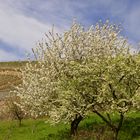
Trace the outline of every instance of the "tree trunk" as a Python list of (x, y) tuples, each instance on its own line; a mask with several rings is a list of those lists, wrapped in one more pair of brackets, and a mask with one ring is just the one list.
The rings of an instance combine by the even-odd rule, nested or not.
[(71, 122), (71, 135), (75, 136), (76, 134), (77, 136), (77, 129), (80, 122), (83, 118), (82, 116), (78, 116), (78, 118), (76, 115), (75, 119)]
[(121, 112), (120, 115), (120, 120), (118, 125), (115, 131), (115, 138), (113, 139), (118, 140), (118, 135), (123, 123), (124, 117), (124, 116)]
[(19, 126), (20, 128), (21, 124), (22, 119), (20, 117), (19, 122)]
[(102, 120), (106, 122), (106, 123), (114, 132), (115, 133), (114, 140), (118, 140), (118, 135), (121, 128), (123, 124), (124, 116), (124, 114), (122, 113), (120, 113), (120, 117), (118, 126), (113, 125), (111, 122), (111, 118), (108, 120), (101, 114), (97, 111), (96, 110), (92, 111), (98, 115), (98, 116), (102, 118)]

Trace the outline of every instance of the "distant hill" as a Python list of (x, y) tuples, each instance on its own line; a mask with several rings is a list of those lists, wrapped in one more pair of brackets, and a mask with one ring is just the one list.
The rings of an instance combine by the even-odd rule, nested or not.
[(0, 69), (7, 69), (5, 68), (9, 69), (7, 68), (12, 69), (13, 69), (17, 68), (15, 69), (20, 68), (23, 66), (28, 62), (26, 61), (12, 61), (10, 62), (0, 62)]
[(11, 90), (13, 87), (13, 86), (17, 85), (21, 83), (20, 68), (24, 66), (27, 62), (28, 61), (24, 61), (18, 62), (19, 61), (16, 61), (12, 62), (0, 62), (0, 92), (3, 92)]

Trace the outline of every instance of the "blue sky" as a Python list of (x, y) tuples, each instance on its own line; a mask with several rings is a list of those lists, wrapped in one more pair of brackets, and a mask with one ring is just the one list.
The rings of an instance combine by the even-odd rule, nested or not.
[(22, 60), (26, 59), (26, 53), (31, 52), (31, 48), (35, 47), (37, 42), (40, 41), (52, 26), (54, 24), (57, 32), (62, 32), (70, 27), (74, 18), (80, 23), (86, 27), (94, 24), (100, 20), (104, 22), (109, 19), (111, 23), (120, 24), (122, 25), (122, 34), (129, 39), (131, 43), (135, 44), (139, 43), (140, 39), (140, 0), (0, 0), (0, 61), (5, 61)]

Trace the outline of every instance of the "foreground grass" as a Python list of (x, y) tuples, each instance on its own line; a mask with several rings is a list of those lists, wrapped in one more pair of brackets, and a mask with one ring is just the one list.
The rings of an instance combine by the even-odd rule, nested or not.
[[(111, 140), (113, 135), (111, 130), (107, 127), (105, 123), (101, 122), (103, 121), (95, 115), (93, 114), (86, 119), (82, 121), (79, 127), (79, 133), (77, 137), (73, 138), (70, 137), (69, 132), (69, 125), (63, 124), (59, 124), (55, 126), (49, 125), (51, 124), (45, 123), (44, 119), (33, 120), (29, 119), (27, 120), (23, 120), (22, 124), (23, 125), (19, 127), (17, 122), (15, 121), (1, 121), (0, 124), (0, 140), (70, 140), (74, 139), (79, 140)], [(130, 113), (132, 114), (128, 114), (127, 118), (124, 122), (123, 128), (122, 129), (119, 135), (119, 139), (122, 140), (140, 140), (140, 113)], [(113, 118), (113, 121), (117, 123), (117, 117), (116, 114)]]
[(57, 132), (65, 130), (67, 126), (63, 125), (59, 125), (55, 126), (55, 127), (48, 124), (44, 123), (44, 120), (25, 120), (22, 122), (22, 126), (19, 127), (16, 121), (10, 122), (12, 121), (2, 122), (0, 124), (0, 140), (44, 140), (48, 139), (48, 136), (52, 134), (52, 135), (57, 134)]

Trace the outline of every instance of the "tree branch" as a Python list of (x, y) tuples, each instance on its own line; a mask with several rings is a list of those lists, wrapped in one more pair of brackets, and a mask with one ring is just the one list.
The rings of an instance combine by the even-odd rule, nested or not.
[(114, 130), (116, 130), (116, 128), (113, 124), (112, 126), (112, 123), (109, 121), (101, 114), (96, 110), (93, 110), (94, 114), (95, 113), (100, 117), (101, 117), (102, 120), (106, 122), (108, 126), (109, 126)]
[(109, 84), (109, 87), (113, 96), (113, 97), (116, 101), (117, 97), (115, 94), (115, 91), (112, 86), (113, 85)]

